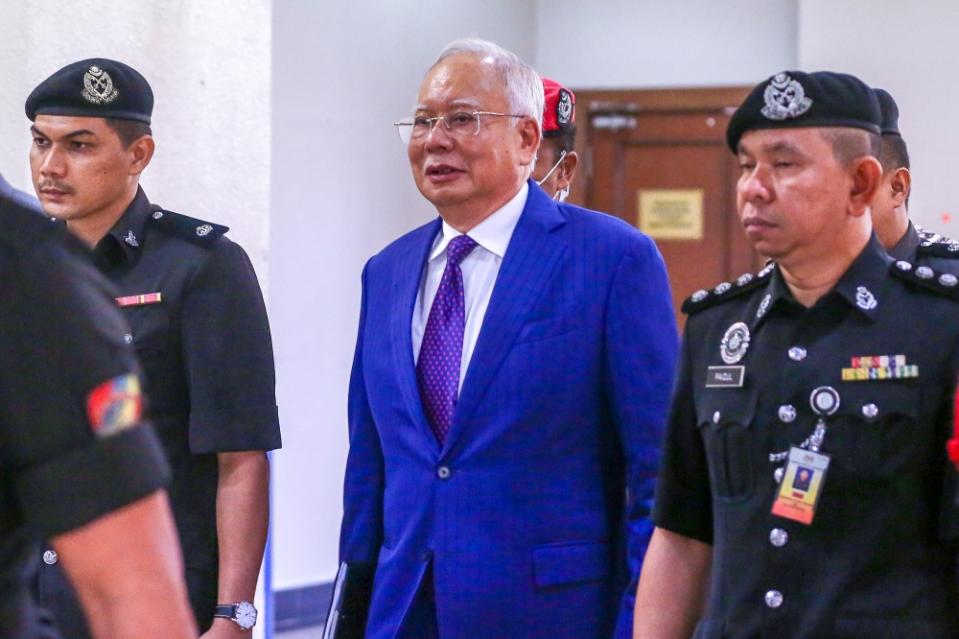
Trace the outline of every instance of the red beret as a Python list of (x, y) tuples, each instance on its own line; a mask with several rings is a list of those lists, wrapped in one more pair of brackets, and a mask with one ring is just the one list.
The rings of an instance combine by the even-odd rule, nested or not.
[(543, 133), (544, 137), (558, 136), (575, 127), (575, 95), (559, 83), (549, 78), (543, 77), (545, 104), (543, 122)]

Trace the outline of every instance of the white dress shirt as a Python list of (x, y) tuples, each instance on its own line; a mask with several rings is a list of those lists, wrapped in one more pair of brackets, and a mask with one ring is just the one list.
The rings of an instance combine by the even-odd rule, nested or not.
[[(472, 229), (466, 234), (478, 244), (460, 263), (464, 284), (465, 326), (459, 384), (461, 388), (482, 324), (505, 252), (526, 203), (529, 188), (526, 182), (511, 200)], [(422, 277), (414, 308), (411, 326), (414, 362), (418, 361), (419, 353), (430, 310), (446, 266), (447, 246), (451, 240), (461, 234), (444, 221), (442, 225), (442, 232), (436, 236)]]

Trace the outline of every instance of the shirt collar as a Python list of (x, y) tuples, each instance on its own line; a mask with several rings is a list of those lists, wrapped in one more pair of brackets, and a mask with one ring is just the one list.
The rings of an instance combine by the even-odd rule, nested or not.
[[(525, 206), (529, 190), (529, 185), (525, 181), (515, 196), (502, 207), (490, 215), (467, 233), (478, 245), (501, 258), (505, 256), (509, 242)], [(432, 261), (445, 253), (446, 248), (450, 241), (461, 234), (444, 220), (442, 224), (442, 233), (438, 235), (430, 254), (428, 261)]]
[(143, 240), (146, 222), (152, 211), (150, 203), (142, 188), (138, 187), (136, 196), (115, 224), (95, 247), (94, 252), (101, 256), (107, 253), (107, 244), (114, 244), (121, 249), (120, 253), (129, 261), (133, 261), (139, 253), (139, 249)]
[(910, 221), (906, 232), (896, 245), (888, 251), (889, 255), (898, 260), (914, 261), (921, 239), (917, 230)]
[[(823, 298), (835, 295), (842, 299), (851, 307), (869, 319), (874, 321), (879, 309), (887, 286), (889, 265), (893, 260), (886, 252), (874, 233), (868, 243), (835, 285)], [(777, 264), (762, 295), (750, 305), (751, 328), (755, 330), (776, 307), (784, 302), (796, 304), (795, 300)]]

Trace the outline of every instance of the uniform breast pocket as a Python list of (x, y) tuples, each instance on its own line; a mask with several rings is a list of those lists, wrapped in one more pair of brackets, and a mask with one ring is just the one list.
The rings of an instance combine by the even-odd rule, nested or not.
[(167, 310), (161, 303), (141, 306), (125, 307), (123, 311), (131, 330), (129, 340), (139, 355), (166, 352), (169, 339), (169, 316)]
[(829, 427), (823, 448), (824, 452), (836, 454), (838, 461), (867, 476), (902, 470), (901, 463), (912, 463), (924, 457), (915, 454), (917, 448), (925, 440), (917, 422), (920, 405), (919, 386), (904, 380), (850, 382), (840, 389), (841, 404), (834, 421), (827, 417)]
[(702, 400), (697, 402), (697, 421), (705, 447), (711, 483), (715, 494), (721, 499), (729, 501), (745, 500), (753, 493), (755, 480), (754, 439), (755, 435), (753, 424), (756, 410), (756, 396), (753, 390), (746, 388), (731, 389), (709, 389), (702, 396)]

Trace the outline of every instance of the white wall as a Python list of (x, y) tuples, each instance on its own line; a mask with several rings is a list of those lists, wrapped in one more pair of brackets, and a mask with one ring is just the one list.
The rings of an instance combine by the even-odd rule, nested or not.
[(959, 144), (955, 121), (955, 105), (959, 103), (959, 86), (957, 82), (955, 41), (959, 28), (959, 4), (945, 0), (916, 0), (906, 3), (890, 0), (800, 0), (799, 62), (805, 70), (839, 70), (855, 74), (869, 84), (884, 88), (894, 96), (900, 109), (900, 129), (909, 148), (912, 162), (913, 186), (909, 215), (921, 224), (955, 238), (959, 235), (959, 192), (956, 188), (956, 150)]
[(172, 210), (230, 225), (232, 238), (245, 245), (264, 285), (269, 224), (270, 106), (270, 0), (246, 0), (238, 4), (229, 0), (133, 2), (102, 0), (33, 0), (4, 2), (0, 31), (0, 58), (5, 70), (0, 94), (0, 171), (15, 185), (33, 194), (27, 159), (30, 140), (23, 105), (28, 93), (45, 78), (66, 64), (89, 57), (111, 57), (130, 64), (146, 77), (155, 92), (153, 127), (157, 143), (157, 152), (141, 181), (151, 200)]
[(361, 270), (366, 259), (400, 234), (431, 219), (436, 214), (413, 186), (404, 148), (390, 123), (409, 113), (425, 70), (448, 41), (468, 35), (486, 36), (530, 60), (535, 51), (535, 8), (533, 3), (498, 0), (481, 2), (413, 1), (308, 2), (304, 0), (283, 0), (274, 4), (272, 205), (270, 254), (271, 318), (275, 339), (284, 448), (275, 456), (274, 511), (274, 589), (283, 589), (330, 580), (335, 575), (343, 472), (347, 450), (346, 411), (347, 385), (357, 326)]
[(683, 0), (677, 3), (658, 0), (536, 0), (538, 30), (536, 62), (541, 72), (571, 87), (586, 88), (621, 88), (744, 85), (754, 84), (777, 70), (794, 67), (796, 62), (796, 0)]

